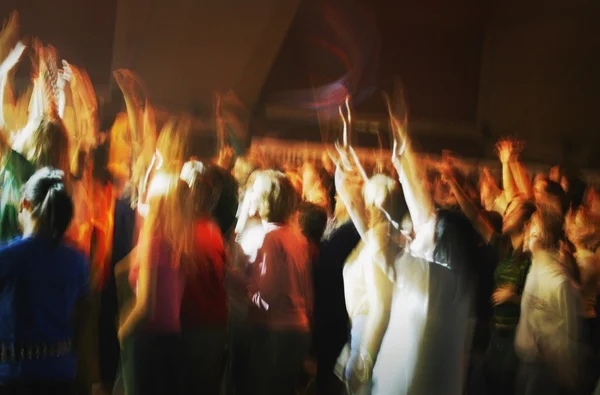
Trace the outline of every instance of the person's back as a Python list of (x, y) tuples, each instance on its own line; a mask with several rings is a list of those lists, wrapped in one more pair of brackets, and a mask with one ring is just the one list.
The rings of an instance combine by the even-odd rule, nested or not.
[(210, 219), (197, 219), (194, 226), (194, 251), (191, 262), (192, 268), (186, 276), (186, 283), (181, 306), (181, 320), (183, 344), (182, 349), (182, 364), (181, 371), (183, 378), (183, 386), (189, 394), (218, 394), (221, 386), (225, 359), (228, 311), (225, 284), (225, 274), (226, 254), (224, 240), (218, 225)]
[[(302, 332), (308, 332), (312, 306), (312, 278), (308, 254), (308, 243), (301, 233), (293, 225), (280, 226), (267, 233), (257, 262), (255, 263), (253, 285), (258, 285), (259, 300), (253, 299), (254, 306), (249, 317), (251, 321), (260, 322), (268, 327), (289, 330), (298, 330)], [(252, 296), (254, 286), (250, 286)], [(261, 311), (255, 308), (261, 305)], [(265, 275), (267, 271), (271, 273)]]
[(195, 326), (208, 324), (225, 326), (227, 321), (227, 300), (225, 288), (225, 267), (226, 253), (223, 237), (217, 224), (209, 220), (198, 220), (195, 225), (195, 244), (194, 268), (191, 275), (187, 279), (181, 307), (181, 318), (182, 324)]
[(12, 381), (33, 380), (72, 381), (75, 375), (76, 360), (71, 350), (73, 340), (72, 315), (77, 302), (86, 294), (89, 284), (88, 268), (83, 254), (63, 244), (54, 247), (49, 241), (35, 237), (28, 237), (14, 242), (0, 249), (0, 308), (2, 312), (0, 316), (0, 346), (2, 350), (0, 365), (0, 382), (5, 383)]

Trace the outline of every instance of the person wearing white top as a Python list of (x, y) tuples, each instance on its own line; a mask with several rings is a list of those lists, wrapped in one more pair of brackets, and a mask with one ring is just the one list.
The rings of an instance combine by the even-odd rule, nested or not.
[(516, 391), (516, 395), (543, 394), (548, 395), (566, 393), (573, 393), (578, 381), (577, 377), (579, 356), (578, 333), (578, 318), (580, 298), (568, 269), (569, 259), (565, 253), (560, 251), (560, 240), (562, 232), (562, 218), (538, 209), (532, 218), (527, 244), (532, 254), (532, 265), (524, 288), (521, 305), (521, 314), (515, 338), (515, 347), (521, 362)]
[(473, 250), (477, 244), (468, 232), (473, 228), (463, 214), (449, 210), (435, 210), (432, 194), (424, 181), (422, 164), (417, 161), (401, 127), (397, 129), (405, 146), (403, 154), (395, 148), (393, 160), (399, 175), (412, 223), (412, 230), (407, 248), (396, 258), (395, 265), (396, 274), (389, 323), (374, 366), (372, 394), (391, 395), (459, 395), (463, 393), (467, 352), (470, 339), (468, 326), (472, 292), (474, 255)]

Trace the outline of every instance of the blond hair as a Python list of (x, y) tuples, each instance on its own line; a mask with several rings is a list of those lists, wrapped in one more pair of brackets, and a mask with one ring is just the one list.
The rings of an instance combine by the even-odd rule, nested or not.
[(23, 148), (23, 154), (29, 161), (35, 164), (37, 168), (50, 167), (61, 170), (67, 175), (71, 174), (71, 170), (69, 154), (69, 139), (63, 123), (60, 119), (42, 119), (39, 125), (33, 133), (30, 139), (27, 140)]
[(179, 172), (185, 163), (191, 157), (190, 153), (191, 149), (190, 140), (192, 124), (192, 119), (187, 116), (180, 116), (170, 118), (163, 127), (157, 141), (156, 148), (162, 157), (164, 170), (171, 172)]
[(194, 217), (192, 213), (190, 194), (187, 184), (179, 179), (179, 174), (162, 174), (160, 187), (152, 188), (156, 191), (149, 198), (149, 211), (142, 228), (141, 241), (142, 252), (148, 253), (154, 238), (159, 237), (171, 247), (175, 257), (173, 264), (177, 265), (188, 262), (193, 255), (194, 237)]
[(299, 201), (299, 197), (290, 180), (284, 173), (272, 170), (267, 170), (259, 173), (255, 182), (261, 184), (258, 199), (259, 214), (262, 219), (274, 223), (287, 223), (290, 218), (293, 214)]

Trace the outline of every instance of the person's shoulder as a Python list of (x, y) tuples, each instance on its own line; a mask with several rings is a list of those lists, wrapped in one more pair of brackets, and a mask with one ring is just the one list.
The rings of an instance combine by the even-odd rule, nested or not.
[(20, 236), (7, 241), (0, 242), (0, 257), (13, 254), (16, 252), (22, 251), (30, 248), (32, 243), (32, 239), (28, 238), (23, 238)]
[(307, 243), (306, 238), (302, 234), (300, 228), (294, 225), (288, 225), (278, 226), (271, 229), (266, 233), (263, 244), (289, 244), (293, 242), (295, 244), (306, 245)]

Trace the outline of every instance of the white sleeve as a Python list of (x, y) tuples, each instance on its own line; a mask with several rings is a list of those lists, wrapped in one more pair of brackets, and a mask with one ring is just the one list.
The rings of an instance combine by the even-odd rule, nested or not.
[(422, 258), (430, 262), (433, 262), (433, 256), (435, 244), (435, 227), (437, 219), (437, 216), (429, 216), (429, 219), (418, 227), (414, 229), (415, 237), (413, 241), (409, 244), (408, 249), (412, 255), (418, 258)]

